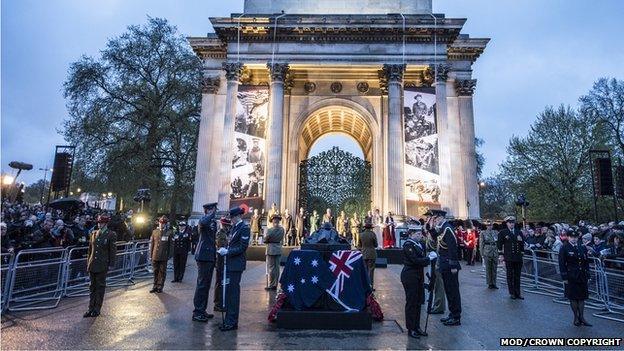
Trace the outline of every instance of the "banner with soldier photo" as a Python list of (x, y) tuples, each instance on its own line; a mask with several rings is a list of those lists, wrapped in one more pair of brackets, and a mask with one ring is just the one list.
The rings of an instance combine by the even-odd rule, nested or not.
[(266, 137), (268, 118), (269, 95), (268, 86), (241, 86), (238, 90), (233, 149), (231, 180), (231, 191), (230, 195), (232, 207), (244, 204), (250, 207), (261, 208), (264, 188)]
[(434, 88), (405, 88), (404, 95), (404, 121), (405, 157), (406, 199), (420, 203), (425, 203), (433, 205), (439, 204), (440, 189), (439, 182), (439, 168), (438, 137), (436, 113), (436, 97)]

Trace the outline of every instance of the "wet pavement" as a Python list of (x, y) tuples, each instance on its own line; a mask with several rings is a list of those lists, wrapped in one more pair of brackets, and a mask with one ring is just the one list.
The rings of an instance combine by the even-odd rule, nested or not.
[(170, 284), (172, 273), (168, 272), (168, 279), (163, 294), (149, 294), (150, 280), (141, 280), (131, 287), (108, 290), (101, 316), (95, 319), (82, 317), (88, 303), (88, 297), (64, 298), (56, 309), (5, 314), (2, 318), (1, 344), (2, 350), (17, 349), (499, 349), (499, 339), (503, 337), (623, 337), (624, 324), (592, 317), (589, 309), (586, 314), (593, 327), (576, 327), (572, 325), (572, 315), (568, 306), (552, 302), (552, 297), (526, 293), (524, 301), (510, 300), (503, 284), (500, 290), (487, 290), (479, 268), (471, 270), (464, 268), (460, 273), (463, 310), (461, 327), (445, 327), (439, 321), (440, 315), (432, 315), (429, 324), (429, 336), (418, 340), (409, 338), (405, 332), (403, 311), (404, 295), (399, 278), (401, 265), (376, 270), (376, 295), (385, 315), (385, 322), (374, 323), (372, 331), (282, 331), (266, 321), (268, 312), (276, 292), (265, 292), (265, 270), (263, 262), (249, 262), (247, 271), (243, 274), (241, 314), (238, 331), (223, 333), (217, 329), (222, 320), (220, 314), (206, 324), (191, 322), (192, 302), (196, 270), (194, 261), (190, 258), (184, 283)]

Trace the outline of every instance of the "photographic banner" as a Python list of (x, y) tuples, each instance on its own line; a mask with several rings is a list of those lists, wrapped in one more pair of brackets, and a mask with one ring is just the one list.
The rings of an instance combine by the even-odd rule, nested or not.
[(269, 104), (269, 91), (267, 86), (240, 86), (238, 91), (233, 149), (230, 198), (232, 207), (244, 205), (250, 207), (261, 209), (263, 205), (263, 198), (266, 158), (266, 135), (268, 122)]
[(436, 97), (434, 88), (422, 87), (424, 88), (404, 88), (404, 123), (406, 198), (408, 202), (408, 215), (420, 215), (430, 208), (439, 208), (440, 189), (438, 139), (436, 112)]

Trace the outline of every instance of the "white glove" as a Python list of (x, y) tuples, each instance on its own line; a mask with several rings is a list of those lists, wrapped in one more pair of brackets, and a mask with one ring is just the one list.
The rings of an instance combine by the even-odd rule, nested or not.
[(438, 256), (436, 252), (432, 251), (431, 251), (428, 256), (429, 259), (432, 260), (436, 259)]
[(223, 256), (227, 255), (228, 251), (229, 250), (225, 248), (221, 248), (216, 252), (220, 255)]

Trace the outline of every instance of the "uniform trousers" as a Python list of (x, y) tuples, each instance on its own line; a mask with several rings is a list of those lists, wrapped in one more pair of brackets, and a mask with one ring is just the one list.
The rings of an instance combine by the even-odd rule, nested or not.
[(179, 252), (181, 253), (176, 253), (173, 255), (174, 275), (174, 280), (180, 281), (183, 279), (185, 271), (188, 256), (188, 252)]
[(107, 271), (93, 273), (95, 272), (89, 272), (90, 280), (90, 294), (89, 311), (94, 311), (98, 313), (100, 312), (103, 302), (105, 292)]
[(209, 290), (211, 285), (214, 267), (214, 261), (197, 261), (198, 270), (197, 283), (195, 292), (193, 300), (194, 308), (193, 315), (205, 315), (206, 313), (209, 295)]
[(217, 254), (215, 267), (216, 273), (215, 281), (214, 300), (214, 307), (222, 307), (223, 303), (223, 267), (224, 265), (223, 256)]
[(459, 288), (458, 273), (453, 273), (448, 271), (441, 272), (443, 280), (445, 292), (449, 307), (450, 316), (456, 319), (461, 319), (461, 298)]
[(367, 271), (370, 280), (371, 286), (372, 287), (374, 287), (374, 278), (375, 264), (376, 260), (374, 259), (365, 259), (364, 261)]
[(483, 257), (484, 261), (486, 274), (486, 281), (489, 287), (490, 286), (496, 286), (497, 276), (497, 272), (498, 258), (496, 257)]
[(420, 329), (421, 306), (422, 307), (421, 301), (423, 297), (420, 293), (422, 289), (423, 281), (417, 279), (413, 276), (409, 276), (408, 279), (401, 279), (404, 289), (406, 297), (405, 314), (406, 325), (407, 329), (412, 331)]
[(521, 273), (523, 262), (511, 262), (505, 261), (506, 269), (507, 281), (509, 294), (512, 296), (521, 296), (521, 290), (520, 285), (521, 277)]
[(446, 309), (446, 298), (445, 294), (444, 283), (441, 273), (438, 271), (436, 271), (436, 278), (434, 290), (434, 299), (431, 313), (444, 313)]
[(232, 326), (237, 326), (238, 322), (240, 305), (240, 283), (242, 275), (242, 272), (234, 272), (226, 271), (226, 305), (225, 324)]
[(167, 265), (167, 261), (152, 261), (154, 280), (153, 288), (158, 289), (163, 289), (165, 280), (166, 279)]
[(273, 288), (278, 286), (278, 282), (280, 273), (280, 261), (281, 255), (267, 255), (266, 260), (268, 276), (268, 283), (267, 287)]

